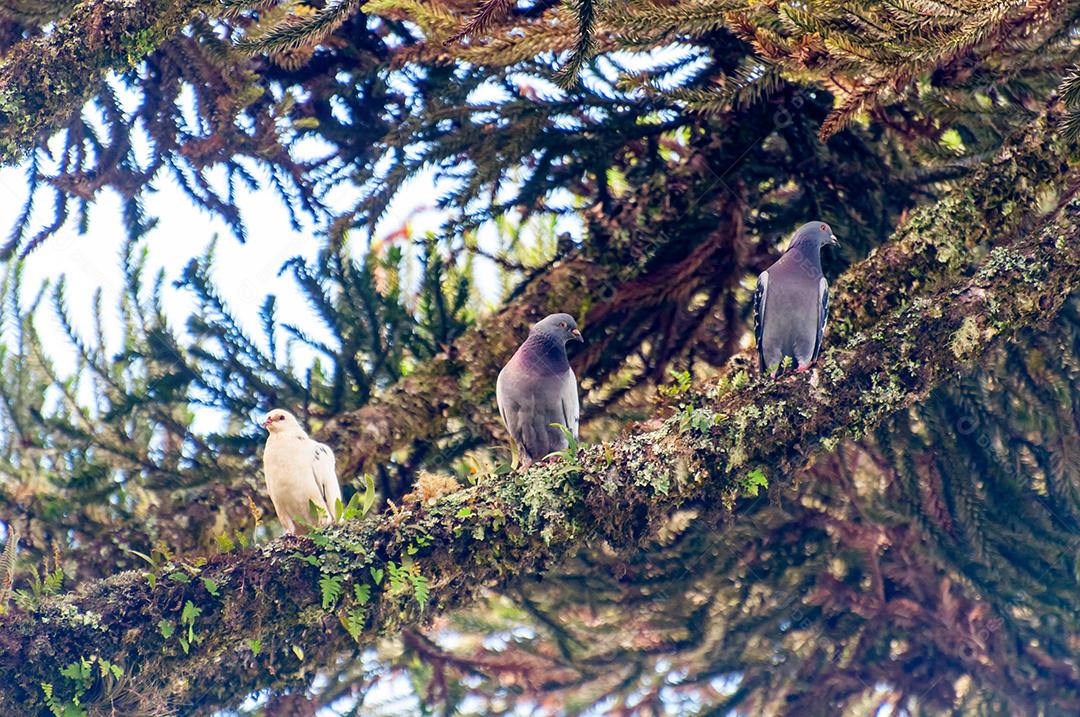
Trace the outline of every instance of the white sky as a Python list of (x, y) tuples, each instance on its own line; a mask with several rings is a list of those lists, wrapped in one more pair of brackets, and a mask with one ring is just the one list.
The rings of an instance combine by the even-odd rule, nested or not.
[[(217, 235), (215, 280), (222, 295), (239, 318), (254, 330), (258, 325), (257, 312), (266, 294), (277, 294), (283, 319), (304, 325), (309, 314), (289, 275), (277, 276), (283, 261), (298, 255), (313, 259), (321, 243), (310, 220), (300, 233), (292, 230), (286, 210), (272, 190), (241, 191), (238, 202), (248, 231), (248, 242), (241, 244), (221, 221), (193, 205), (171, 177), (162, 173), (153, 183), (157, 191), (144, 196), (147, 215), (159, 217), (159, 224), (143, 240), (149, 251), (150, 278), (162, 267), (167, 275), (165, 310), (175, 326), (181, 327), (194, 305), (187, 291), (171, 287), (190, 258), (200, 254)], [(80, 236), (73, 220), (29, 255), (25, 262), (24, 295), (28, 300), (42, 282), (66, 276), (68, 302), (72, 315), (85, 331), (91, 327), (90, 300), (99, 286), (103, 292), (103, 309), (114, 314), (121, 288), (120, 252), (124, 239), (121, 199), (112, 191), (105, 191), (91, 206), (88, 233)], [(438, 214), (428, 211), (411, 216), (411, 212), (435, 191), (428, 176), (427, 187), (416, 187), (402, 195), (416, 202), (397, 202), (376, 234), (387, 234), (408, 220), (416, 232), (434, 231), (438, 225)], [(0, 168), (0, 215), (5, 233), (19, 212), (26, 197), (25, 167)], [(75, 365), (67, 353), (66, 340), (50, 308), (39, 312), (38, 329), (62, 368)], [(50, 214), (49, 191), (41, 195), (30, 224), (37, 229)], [(119, 331), (114, 324), (109, 340), (117, 340)]]

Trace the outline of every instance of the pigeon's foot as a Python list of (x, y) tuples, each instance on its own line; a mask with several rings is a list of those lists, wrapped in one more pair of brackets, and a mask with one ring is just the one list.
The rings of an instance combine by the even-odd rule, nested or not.
[(798, 373), (802, 373), (808, 370), (813, 366), (813, 362), (809, 362), (804, 365), (800, 365), (795, 372)]

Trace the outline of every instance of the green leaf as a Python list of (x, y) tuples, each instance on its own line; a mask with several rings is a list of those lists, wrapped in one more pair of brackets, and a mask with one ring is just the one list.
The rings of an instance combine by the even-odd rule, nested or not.
[(210, 594), (215, 597), (218, 597), (220, 593), (218, 584), (213, 579), (206, 577), (201, 578), (201, 579), (205, 587)]
[(309, 500), (309, 514), (312, 519), (312, 524), (317, 526), (321, 521), (322, 523), (323, 516), (328, 516), (326, 509), (322, 506), (316, 504), (313, 500)]
[(413, 574), (409, 577), (413, 587), (415, 597), (422, 611), (428, 601), (430, 592), (427, 578), (419, 574)]
[(45, 701), (50, 710), (55, 717), (63, 717), (64, 713), (60, 706), (55, 703), (53, 696), (53, 686), (51, 683), (41, 682), (40, 685), (45, 696)]
[(370, 568), (370, 573), (376, 585), (380, 585), (382, 581), (384, 575), (384, 571), (380, 568), (375, 568)]
[(473, 510), (469, 507), (464, 507), (459, 509), (455, 515), (456, 518), (465, 518), (469, 517), (473, 515)]
[(389, 562), (386, 566), (389, 576), (390, 589), (393, 591), (400, 591), (405, 587), (406, 579), (406, 571), (404, 567), (399, 567), (393, 562)]
[(175, 627), (169, 620), (161, 619), (158, 623), (159, 630), (164, 639), (168, 640), (175, 632)]
[(358, 517), (362, 517), (368, 513), (374, 505), (377, 499), (377, 495), (373, 478), (370, 474), (364, 474), (365, 488), (363, 492), (358, 491), (354, 493), (344, 511), (344, 519), (347, 521)]
[(226, 532), (215, 537), (219, 547), (223, 552), (230, 552), (236, 548), (236, 544)]
[(294, 654), (295, 654), (299, 661), (303, 662), (304, 658), (304, 652), (301, 646), (296, 645), (292, 645), (291, 648)]
[(759, 493), (759, 488), (768, 488), (768, 480), (764, 472), (761, 468), (756, 468), (748, 473), (741, 485), (744, 494), (756, 497)]
[(181, 624), (193, 624), (194, 620), (202, 614), (202, 609), (194, 605), (194, 604), (191, 600), (187, 600), (183, 608), (181, 616)]
[(185, 643), (195, 643), (197, 640), (194, 630), (194, 623), (196, 618), (202, 614), (202, 610), (196, 606), (191, 600), (187, 600), (182, 611), (180, 623), (187, 626), (187, 633), (186, 640), (181, 639), (181, 643), (186, 654), (188, 649)]
[(253, 638), (247, 641), (247, 644), (253, 655), (257, 657), (260, 654), (262, 645), (261, 644), (261, 640)]
[(365, 605), (369, 602), (371, 593), (371, 586), (365, 583), (366, 584), (354, 584), (354, 596), (357, 603), (361, 605)]
[(579, 443), (577, 439), (569, 428), (561, 423), (554, 422), (549, 425), (560, 430), (566, 439), (568, 445), (566, 449), (561, 451), (555, 451), (544, 457), (547, 458), (554, 456), (562, 457), (569, 469), (559, 472), (564, 474), (571, 472), (577, 469), (577, 461), (579, 449)]
[(365, 489), (362, 500), (362, 515), (366, 515), (371, 510), (375, 503), (377, 496), (373, 477), (369, 474), (365, 474)]
[(142, 559), (155, 569), (158, 567), (157, 563), (149, 556), (139, 551), (127, 548), (124, 549), (125, 552), (136, 556)]
[(81, 667), (78, 662), (74, 662), (63, 668), (58, 672), (63, 676), (73, 681), (80, 681), (85, 678)]
[(342, 592), (342, 576), (336, 576), (322, 575), (319, 581), (319, 586), (321, 591), (322, 603), (322, 608), (327, 611), (336, 603)]
[(87, 713), (84, 709), (73, 701), (65, 704), (62, 717), (86, 717)]
[(355, 642), (359, 642), (363, 631), (364, 623), (364, 610), (355, 608), (345, 612), (340, 618), (342, 625)]
[(190, 576), (186, 573), (181, 571), (177, 571), (170, 574), (168, 578), (174, 581), (179, 582), (185, 584), (189, 584), (191, 580)]
[(50, 595), (58, 593), (62, 584), (64, 575), (62, 568), (58, 568), (52, 573), (47, 575), (42, 586), (42, 595)]

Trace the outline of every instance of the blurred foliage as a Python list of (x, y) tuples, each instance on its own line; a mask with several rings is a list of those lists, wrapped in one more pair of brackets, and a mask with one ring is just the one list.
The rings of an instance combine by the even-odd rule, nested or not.
[[(655, 411), (655, 390), (673, 370), (712, 375), (737, 354), (748, 333), (750, 279), (774, 259), (787, 232), (809, 217), (830, 221), (845, 247), (825, 267), (831, 277), (878, 246), (911, 207), (933, 200), (1039, 112), (1059, 88), (1075, 109), (1078, 3), (1059, 1), (742, 2), (735, 0), (532, 3), (393, 0), (289, 2), (230, 0), (100, 87), (92, 101), (26, 162), (29, 198), (5, 245), (6, 256), (25, 256), (69, 221), (86, 228), (88, 206), (107, 188), (122, 196), (126, 230), (121, 305), (92, 301), (96, 327), (87, 337), (75, 328), (63, 282), (27, 288), (14, 258), (4, 278), (0, 389), (0, 526), (20, 536), (15, 587), (26, 592), (48, 559), (70, 587), (138, 564), (127, 550), (211, 553), (217, 535), (252, 530), (262, 495), (255, 416), (272, 405), (293, 408), (311, 429), (360, 406), (447, 346), (487, 310), (475, 284), (482, 259), (509, 303), (520, 285), (573, 253), (612, 269), (617, 281), (592, 306), (580, 368), (590, 438), (602, 438)], [(1075, 304), (1052, 328), (1032, 334), (870, 437), (822, 457), (792, 489), (749, 499), (727, 518), (708, 505), (688, 506), (632, 555), (595, 544), (537, 581), (323, 669), (318, 680), (240, 711), (299, 714), (301, 701), (359, 714), (863, 714), (1075, 714), (1080, 710), (1076, 547), (1080, 454), (1079, 321)], [(309, 306), (310, 324), (281, 322), (276, 297), (263, 297), (257, 330), (239, 322), (216, 284), (214, 250), (191, 260), (179, 285), (196, 303), (185, 327), (165, 319), (162, 276), (149, 276), (147, 246), (158, 227), (140, 199), (169, 179), (244, 240), (237, 190), (269, 186), (292, 215), (320, 226), (318, 259), (283, 265)], [(415, 441), (377, 469), (382, 499), (399, 501), (423, 469), (469, 472), (493, 437), (481, 427), (455, 425), (436, 441)], [(446, 222), (438, 235), (363, 242), (410, 179), (433, 172)], [(0, 7), (0, 52), (49, 30), (73, 3), (23, 0)], [(58, 316), (78, 360), (74, 372), (60, 373), (34, 325), (47, 312)], [(330, 192), (345, 186), (359, 198), (343, 211), (331, 210)], [(564, 217), (581, 219), (578, 237), (556, 235)], [(29, 222), (34, 207), (52, 197), (44, 226)], [(123, 329), (115, 347), (105, 338), (113, 321)]]

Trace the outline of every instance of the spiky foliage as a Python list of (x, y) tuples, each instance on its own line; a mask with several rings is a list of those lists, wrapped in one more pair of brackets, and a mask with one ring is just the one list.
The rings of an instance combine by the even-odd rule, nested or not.
[[(94, 302), (95, 329), (89, 338), (79, 333), (69, 315), (64, 281), (51, 291), (53, 309), (79, 358), (78, 368), (71, 376), (60, 373), (43, 350), (35, 325), (46, 290), (29, 307), (21, 304), (21, 272), (17, 263), (8, 274), (4, 315), (7, 326), (16, 327), (17, 342), (0, 352), (4, 370), (1, 450), (8, 463), (0, 496), (7, 521), (28, 527), (23, 536), (28, 556), (47, 551), (54, 541), (95, 547), (93, 559), (79, 566), (91, 574), (139, 564), (126, 550), (146, 552), (160, 543), (178, 552), (210, 548), (226, 526), (243, 531), (250, 526), (249, 500), (268, 508), (252, 459), (262, 438), (253, 419), (273, 406), (286, 406), (315, 427), (327, 417), (362, 405), (377, 387), (395, 382), (409, 366), (428, 359), (469, 324), (473, 305), (468, 266), (444, 261), (430, 245), (419, 253), (420, 282), (414, 291), (402, 285), (403, 250), (397, 245), (355, 261), (344, 243), (328, 248), (313, 265), (297, 257), (284, 265), (311, 308), (303, 328), (278, 321), (274, 295), (261, 302), (262, 332), (253, 336), (241, 326), (208, 278), (214, 250), (188, 264), (181, 284), (196, 300), (196, 308), (184, 329), (170, 325), (162, 309), (162, 276), (146, 277), (146, 251), (128, 243), (123, 256), (125, 286), (117, 312), (124, 331), (120, 351), (110, 350), (99, 293)], [(193, 427), (198, 416), (217, 416), (210, 430)], [(385, 485), (399, 485), (400, 476), (383, 474)], [(29, 519), (43, 512), (53, 517), (45, 523)]]
[[(79, 92), (48, 147), (41, 141), (25, 165), (31, 196), (5, 247), (8, 256), (29, 253), (71, 217), (85, 225), (88, 205), (106, 188), (122, 194), (128, 231), (119, 348), (75, 330), (62, 281), (35, 294), (12, 263), (5, 284), (0, 520), (24, 536), (18, 580), (34, 596), (32, 569), (50, 556), (70, 585), (138, 564), (193, 565), (208, 553), (267, 536), (251, 418), (270, 404), (292, 407), (315, 429), (392, 414), (394, 423), (353, 426), (380, 436), (366, 464), (387, 504), (428, 503), (417, 477), (456, 471), (462, 483), (495, 470), (490, 444), (500, 436), (490, 379), (546, 299), (575, 302), (590, 342), (573, 360), (586, 392), (587, 438), (614, 437), (630, 420), (655, 414), (655, 388), (689, 427), (709, 424), (688, 388), (738, 355), (749, 321), (749, 280), (775, 257), (782, 236), (807, 216), (830, 220), (846, 248), (826, 263), (831, 276), (876, 248), (912, 208), (939, 198), (1038, 113), (1076, 62), (1076, 2), (769, 2), (704, 0), (665, 3), (281, 2), (218, 3), (169, 31), (142, 36), (85, 107)], [(548, 569), (543, 583), (524, 582), (427, 630), (410, 629), (360, 661), (336, 652), (268, 697), (267, 712), (298, 712), (333, 703), (355, 712), (508, 711), (748, 714), (876, 713), (880, 705), (930, 714), (1076, 713), (1078, 680), (1068, 654), (1077, 639), (1074, 561), (1077, 477), (1077, 318), (1075, 305), (1048, 331), (1033, 332), (871, 436), (837, 445), (791, 488), (740, 501), (731, 517), (707, 503), (684, 506), (618, 550), (598, 541)], [(141, 195), (168, 178), (243, 238), (238, 189), (268, 184), (297, 220), (307, 213), (320, 227), (318, 260), (284, 265), (311, 308), (308, 322), (280, 323), (277, 299), (248, 292), (262, 306), (261, 327), (243, 325), (213, 282), (214, 252), (193, 259), (181, 281), (197, 308), (183, 328), (165, 320), (161, 280), (146, 276), (143, 247), (155, 222), (142, 208)], [(1070, 165), (1046, 154), (1059, 167), (1008, 194), (990, 181), (977, 206), (989, 228), (1006, 214), (1007, 236), (954, 245), (934, 259), (956, 273), (974, 270), (987, 244), (1010, 241), (1061, 210), (1076, 181)], [(410, 180), (428, 168), (436, 172), (446, 231), (419, 241), (402, 231), (388, 244), (361, 242)], [(0, 52), (16, 57), (24, 41), (64, 38), (74, 3), (24, 0), (0, 8)], [(80, 362), (71, 376), (57, 370), (35, 327), (48, 312), (59, 316)], [(362, 629), (364, 598), (320, 572), (320, 604), (349, 599), (338, 619), (351, 635)], [(502, 306), (488, 324), (472, 280), (478, 261), (493, 260)], [(375, 707), (364, 700), (381, 673), (411, 684), (412, 699)], [(429, 599), (429, 584), (395, 563), (396, 589)], [(51, 192), (54, 210), (43, 227), (28, 224), (32, 208)], [(354, 188), (356, 204), (331, 212), (329, 191)], [(883, 304), (902, 307), (927, 288), (920, 280)], [(491, 220), (499, 229), (495, 248), (472, 232)], [(556, 238), (556, 220), (579, 219), (582, 231)], [(3, 147), (26, 140), (12, 123), (0, 127)], [(1075, 110), (1075, 79), (1069, 76), (1061, 96)], [(905, 386), (873, 386), (874, 395), (903, 395)], [(737, 362), (724, 386), (748, 381)], [(982, 337), (959, 334), (957, 352)]]

